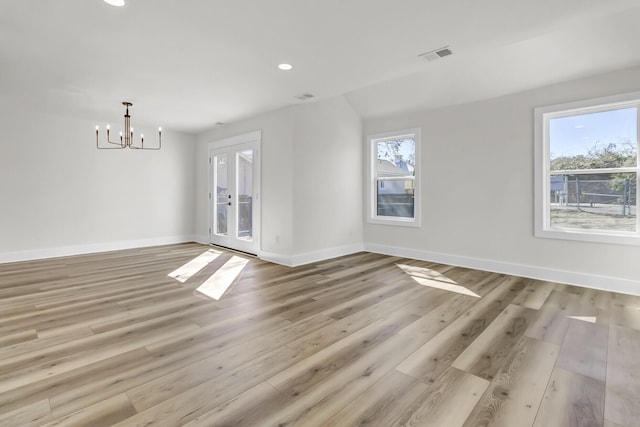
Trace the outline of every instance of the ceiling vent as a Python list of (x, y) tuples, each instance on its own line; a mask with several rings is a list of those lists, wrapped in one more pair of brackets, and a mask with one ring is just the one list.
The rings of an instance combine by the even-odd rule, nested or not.
[(296, 99), (303, 100), (303, 101), (308, 100), (315, 97), (313, 96), (315, 95), (308, 93), (305, 93), (295, 96)]
[(429, 52), (418, 55), (420, 57), (425, 59), (430, 62), (453, 54), (453, 51), (447, 46)]

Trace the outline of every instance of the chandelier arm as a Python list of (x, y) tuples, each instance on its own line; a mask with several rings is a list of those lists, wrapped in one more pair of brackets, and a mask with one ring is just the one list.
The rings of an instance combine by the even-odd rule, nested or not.
[(117, 146), (115, 147), (103, 147), (97, 146), (98, 149), (103, 150), (120, 150), (124, 148), (122, 147)]
[(144, 150), (160, 150), (160, 147), (145, 147), (132, 146), (129, 148), (133, 149)]
[(158, 132), (159, 139), (159, 143), (157, 147), (144, 147), (144, 140), (145, 139), (141, 138), (141, 146), (136, 146), (132, 144), (128, 147), (132, 149), (151, 150), (156, 150), (156, 151), (161, 149), (161, 140), (162, 132), (160, 129)]
[(118, 145), (120, 149), (121, 148), (125, 148), (123, 144), (122, 143), (122, 136), (120, 136), (120, 142), (114, 142), (110, 140), (110, 130), (111, 129), (107, 128), (107, 141), (109, 144)]
[[(99, 144), (99, 131), (100, 130), (96, 129), (96, 148), (102, 150), (120, 149), (125, 148), (120, 145), (120, 144), (109, 141), (107, 136), (107, 142), (118, 146), (115, 147), (111, 147), (105, 146), (107, 147), (101, 147)], [(108, 129), (107, 132), (108, 134)]]

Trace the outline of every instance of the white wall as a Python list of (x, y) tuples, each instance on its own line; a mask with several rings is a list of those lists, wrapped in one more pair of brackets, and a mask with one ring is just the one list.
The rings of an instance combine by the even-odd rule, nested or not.
[(640, 293), (640, 247), (534, 238), (534, 174), (533, 111), (535, 107), (613, 94), (640, 89), (640, 67), (574, 81), (485, 101), (436, 110), (429, 110), (396, 116), (365, 120), (365, 135), (420, 126), (422, 134), (422, 226), (419, 230), (366, 223), (364, 233), (365, 247), (379, 252), (400, 254), (485, 269), (580, 284), (598, 288), (616, 289), (625, 292)]
[[(95, 122), (83, 119), (11, 110), (6, 110), (0, 116), (0, 200), (0, 262), (186, 241), (191, 240), (194, 229), (194, 176), (193, 167), (195, 136), (163, 131), (163, 148), (159, 151), (122, 150), (100, 151), (95, 148)], [(150, 143), (154, 142), (152, 129), (142, 129)]]
[(355, 251), (362, 248), (362, 128), (361, 119), (342, 96), (315, 103), (302, 105), (295, 110), (293, 185), (294, 195), (293, 215), (294, 225), (294, 249), (296, 254), (310, 254), (332, 250), (337, 254)]
[(362, 246), (362, 169), (361, 120), (342, 96), (309, 104), (288, 107), (239, 122), (218, 127), (198, 135), (196, 205), (197, 231), (200, 241), (208, 242), (208, 143), (258, 130), (262, 132), (261, 184), (262, 198), (261, 251), (262, 258), (290, 265), (296, 265), (360, 250)]

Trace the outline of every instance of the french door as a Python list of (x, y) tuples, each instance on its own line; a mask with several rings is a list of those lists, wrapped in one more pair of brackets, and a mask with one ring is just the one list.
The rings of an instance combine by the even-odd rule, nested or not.
[(260, 204), (259, 194), (260, 180), (260, 136), (259, 131), (249, 134), (209, 144), (210, 178), (210, 243), (250, 253), (257, 254), (259, 250)]

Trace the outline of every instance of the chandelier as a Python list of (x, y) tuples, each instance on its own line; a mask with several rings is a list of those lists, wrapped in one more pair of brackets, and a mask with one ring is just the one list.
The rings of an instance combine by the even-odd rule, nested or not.
[(114, 146), (99, 146), (99, 126), (96, 126), (96, 147), (99, 149), (120, 149), (129, 148), (134, 149), (157, 150), (161, 149), (161, 140), (162, 130), (160, 126), (158, 129), (158, 145), (153, 147), (144, 147), (144, 135), (140, 134), (140, 140), (139, 145), (134, 145), (134, 134), (133, 129), (131, 126), (131, 118), (129, 112), (129, 107), (134, 105), (130, 102), (125, 101), (121, 103), (125, 106), (124, 125), (124, 134), (120, 131), (120, 141), (110, 141), (110, 125), (107, 125), (106, 130), (106, 142)]

